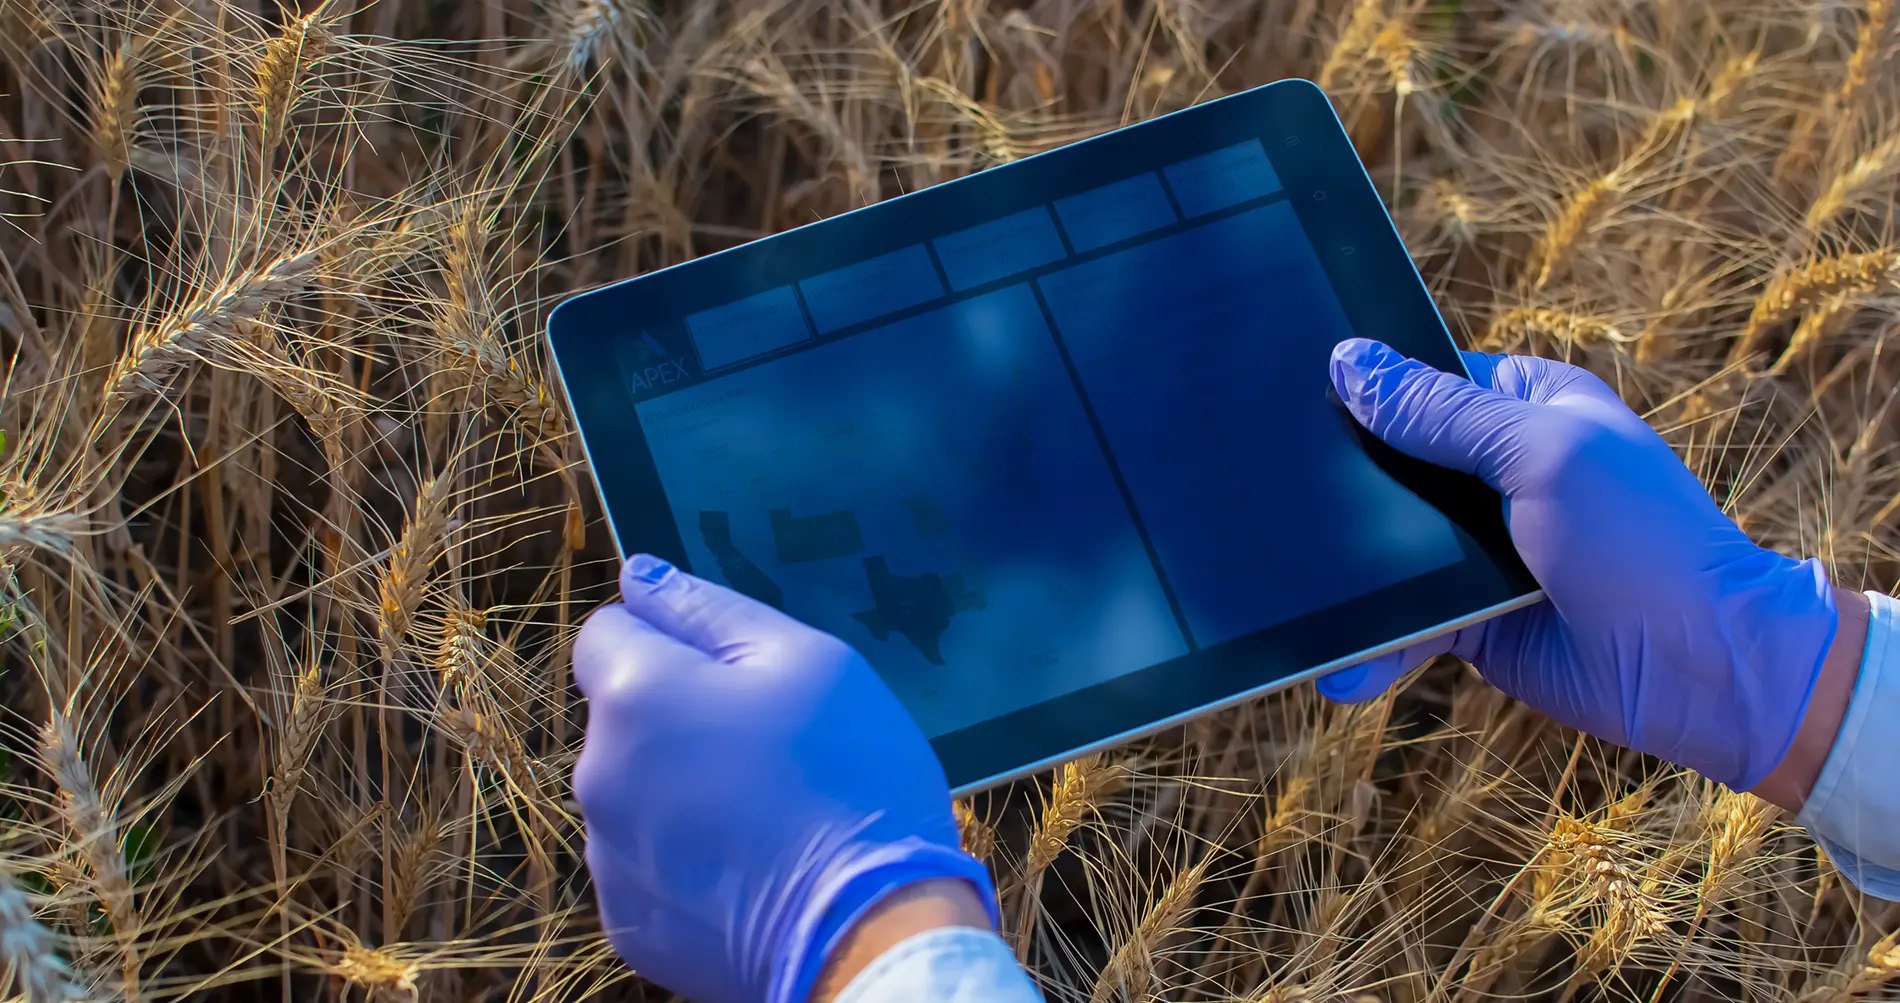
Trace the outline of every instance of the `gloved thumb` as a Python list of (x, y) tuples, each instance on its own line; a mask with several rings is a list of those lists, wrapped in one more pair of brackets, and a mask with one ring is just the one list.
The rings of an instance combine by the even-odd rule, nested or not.
[(1337, 345), (1332, 353), (1331, 374), (1335, 388), (1357, 421), (1387, 444), (1418, 459), (1479, 477), (1500, 491), (1502, 478), (1525, 446), (1519, 429), (1534, 412), (1535, 405), (1481, 386), (1460, 375), (1442, 372), (1369, 339), (1350, 339)]
[(660, 631), (725, 663), (739, 663), (767, 648), (782, 651), (784, 645), (804, 640), (817, 632), (780, 611), (740, 593), (680, 571), (670, 563), (648, 554), (635, 554), (624, 566), (619, 580), (623, 603), (633, 614)]
[(1386, 691), (1404, 675), (1435, 658), (1454, 650), (1458, 634), (1446, 634), (1320, 677), (1314, 682), (1322, 695), (1337, 703), (1356, 703), (1368, 700)]

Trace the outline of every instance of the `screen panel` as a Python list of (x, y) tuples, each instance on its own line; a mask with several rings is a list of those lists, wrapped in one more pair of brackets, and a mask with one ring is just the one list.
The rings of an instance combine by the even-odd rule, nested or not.
[(1326, 358), (1335, 343), (1358, 332), (1447, 369), (1460, 366), (1454, 348), (1329, 108), (1310, 84), (1264, 87), (579, 297), (557, 310), (550, 334), (622, 550), (649, 550), (842, 637), (866, 654), (936, 745), (954, 784), (967, 787), (1273, 684), (1534, 592), (1504, 533), (1495, 493), (1370, 443), (1327, 392)]

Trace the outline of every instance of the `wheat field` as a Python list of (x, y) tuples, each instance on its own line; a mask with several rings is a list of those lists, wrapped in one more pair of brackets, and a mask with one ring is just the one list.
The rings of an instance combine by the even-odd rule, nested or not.
[[(1764, 545), (1829, 561), (1840, 583), (1890, 591), (1900, 579), (1900, 366), (1884, 346), (1900, 326), (1900, 100), (1892, 0), (484, 0), (474, 3), (229, 0), (0, 0), (0, 941), (6, 992), (27, 1000), (659, 1000), (599, 937), (568, 780), (584, 722), (567, 663), (578, 622), (611, 594), (615, 558), (539, 339), (548, 311), (567, 295), (1288, 75), (1328, 90), (1454, 330), (1469, 346), (1558, 356), (1593, 368), (1654, 422), (1737, 520)], [(1009, 937), (1051, 1000), (1458, 1003), (1494, 999), (1843, 1001), (1900, 997), (1900, 909), (1859, 895), (1779, 809), (1567, 731), (1443, 661), (1381, 701), (1338, 708), (1305, 687), (958, 805), (967, 846), (995, 868)]]

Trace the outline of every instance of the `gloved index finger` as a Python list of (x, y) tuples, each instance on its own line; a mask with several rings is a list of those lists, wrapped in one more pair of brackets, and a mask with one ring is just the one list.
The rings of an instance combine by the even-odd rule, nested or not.
[(626, 563), (620, 581), (624, 604), (657, 629), (725, 663), (741, 662), (762, 648), (783, 649), (822, 635), (810, 627), (768, 605), (730, 589), (693, 576), (650, 554), (637, 554)]
[(573, 662), (577, 686), (590, 701), (604, 699), (613, 694), (637, 690), (674, 673), (699, 671), (711, 662), (703, 652), (663, 632), (620, 603), (602, 607), (589, 616), (575, 642)]

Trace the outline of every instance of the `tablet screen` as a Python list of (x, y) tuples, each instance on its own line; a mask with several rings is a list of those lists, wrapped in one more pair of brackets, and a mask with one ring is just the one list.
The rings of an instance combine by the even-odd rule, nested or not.
[[(932, 738), (963, 734), (1081, 693), (1114, 693), (1118, 682), (1214, 651), (1417, 581), (1481, 555), (1469, 533), (1365, 450), (1327, 391), (1330, 348), (1359, 331), (1317, 244), (1339, 256), (1338, 233), (1313, 234), (1280, 174), (1263, 137), (1212, 134), (1199, 148), (1107, 159), (910, 220), (888, 220), (869, 241), (841, 231), (809, 252), (734, 264), (664, 295), (612, 344), (610, 379), (638, 428), (644, 532), (692, 569), (848, 641), (864, 655)], [(1339, 186), (1339, 199), (1369, 195), (1363, 174)], [(867, 226), (880, 207), (833, 220)]]

